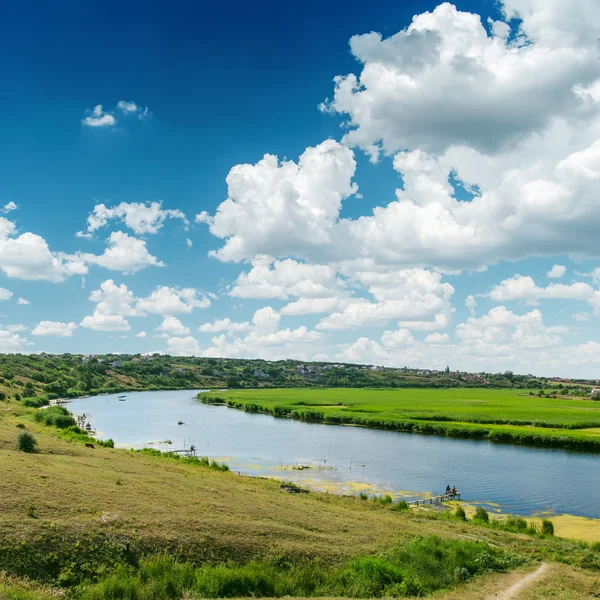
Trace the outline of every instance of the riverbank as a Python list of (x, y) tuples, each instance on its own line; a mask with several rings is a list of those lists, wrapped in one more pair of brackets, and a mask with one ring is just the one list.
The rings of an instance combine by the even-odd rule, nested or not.
[(266, 413), (276, 417), (328, 424), (361, 426), (365, 427), (525, 445), (596, 452), (600, 452), (600, 402), (583, 399), (537, 397), (527, 392), (517, 392), (509, 390), (459, 389), (422, 390), (414, 389), (357, 389), (334, 388), (317, 390), (293, 389), (232, 390), (198, 394), (199, 401), (210, 404), (221, 404), (248, 412)]

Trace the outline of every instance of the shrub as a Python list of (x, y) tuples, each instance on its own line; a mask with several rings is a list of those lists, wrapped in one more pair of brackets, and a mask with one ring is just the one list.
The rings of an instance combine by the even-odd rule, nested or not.
[(23, 431), (18, 435), (17, 440), (17, 450), (28, 453), (37, 453), (37, 441), (33, 435), (28, 431)]
[(552, 536), (554, 535), (554, 528), (553, 524), (550, 520), (546, 519), (542, 519), (541, 526), (541, 532), (543, 535)]
[(409, 509), (409, 507), (408, 503), (404, 500), (400, 500), (393, 506), (394, 510), (401, 511), (405, 511)]
[(24, 423), (18, 423), (17, 422), (16, 427), (20, 429), (24, 429), (26, 428)]
[(366, 501), (367, 499), (368, 501), (368, 494), (364, 492), (360, 492), (358, 496), (360, 500)]
[(35, 513), (35, 506), (31, 504), (29, 504), (26, 509), (27, 511), (27, 516), (31, 518), (37, 518), (36, 514)]
[(528, 524), (526, 520), (521, 517), (517, 517), (510, 515), (505, 522), (506, 527), (511, 530), (519, 532), (523, 532), (527, 530)]
[(489, 521), (489, 515), (486, 509), (482, 507), (477, 507), (476, 510), (475, 514), (473, 518), (474, 520), (486, 523), (490, 522)]
[(454, 514), (455, 517), (463, 521), (467, 520), (466, 514), (462, 506), (458, 505), (457, 504)]

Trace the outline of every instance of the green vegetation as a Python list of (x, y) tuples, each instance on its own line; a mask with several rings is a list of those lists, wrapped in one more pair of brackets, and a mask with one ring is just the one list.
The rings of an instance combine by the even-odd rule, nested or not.
[(489, 515), (486, 509), (482, 507), (477, 507), (473, 518), (475, 521), (479, 521), (483, 523), (488, 523), (489, 521)]
[(270, 362), (259, 360), (174, 357), (163, 355), (99, 355), (85, 356), (72, 354), (0, 355), (0, 400), (12, 399), (21, 400), (29, 407), (41, 407), (51, 399), (140, 390), (223, 388), (329, 388), (333, 387), (356, 388), (501, 388), (528, 390), (530, 394), (586, 397), (595, 381), (560, 382), (528, 375), (480, 373), (476, 374), (403, 368), (369, 367), (351, 364), (337, 364), (313, 362), (300, 365), (292, 360)]
[(466, 514), (463, 508), (459, 505), (457, 505), (454, 514), (454, 516), (458, 519), (462, 521), (466, 521), (467, 519)]
[(193, 594), (200, 598), (220, 598), (250, 596), (267, 597), (300, 596), (304, 597), (345, 595), (361, 598), (388, 596), (423, 596), (465, 581), (481, 573), (503, 571), (523, 564), (523, 558), (513, 553), (494, 549), (485, 543), (480, 544), (470, 541), (444, 540), (436, 536), (417, 536), (406, 544), (376, 556), (355, 558), (341, 565), (332, 567), (300, 560), (289, 562), (271, 559), (255, 560), (243, 565), (229, 563), (221, 565), (205, 565), (195, 568), (189, 563), (178, 563), (166, 556), (143, 561), (137, 569), (119, 567), (115, 573), (94, 586), (85, 588), (81, 597), (85, 600), (127, 600), (131, 598), (162, 600)]
[(27, 453), (33, 453), (37, 452), (37, 441), (35, 437), (28, 431), (24, 431), (19, 433), (17, 437), (17, 442), (16, 446), (19, 451)]
[(595, 451), (600, 449), (600, 404), (589, 399), (555, 398), (531, 396), (525, 391), (480, 389), (439, 389), (435, 390), (413, 389), (340, 389), (281, 389), (231, 390), (217, 393), (200, 393), (198, 397), (201, 401), (214, 404), (224, 403), (230, 407), (252, 412), (260, 412), (312, 422), (321, 422), (344, 425), (357, 425), (386, 429), (543, 446), (552, 446)]

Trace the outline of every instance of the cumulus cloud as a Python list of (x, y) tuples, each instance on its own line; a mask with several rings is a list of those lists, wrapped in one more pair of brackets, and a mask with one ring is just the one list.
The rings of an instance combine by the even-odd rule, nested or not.
[(112, 113), (104, 112), (102, 105), (96, 105), (93, 110), (86, 111), (87, 115), (82, 120), (82, 124), (89, 127), (111, 127), (117, 124), (117, 121)]
[(365, 286), (374, 298), (374, 302), (359, 298), (348, 304), (343, 311), (333, 313), (322, 319), (316, 327), (322, 330), (335, 330), (355, 328), (375, 324), (384, 324), (391, 320), (400, 320), (410, 328), (410, 322), (414, 321), (419, 328), (425, 320), (435, 326), (437, 316), (451, 311), (449, 303), (454, 289), (449, 283), (442, 283), (440, 274), (424, 269), (408, 269), (391, 272), (380, 272), (366, 271), (354, 273), (353, 278)]
[(14, 237), (16, 230), (14, 223), (0, 216), (0, 269), (8, 276), (28, 280), (44, 280), (54, 282), (60, 282), (74, 274), (86, 274), (88, 269), (81, 256), (51, 251), (45, 239), (38, 235), (30, 232), (26, 232)]
[(187, 314), (191, 313), (194, 308), (207, 308), (211, 305), (211, 301), (201, 292), (193, 288), (183, 288), (163, 286), (158, 286), (149, 296), (139, 299), (137, 303), (137, 308), (142, 311), (152, 314), (164, 315)]
[(216, 320), (211, 323), (205, 323), (198, 327), (198, 330), (203, 333), (233, 332), (239, 332), (251, 330), (251, 324), (248, 322), (238, 322), (240, 323), (233, 322), (229, 317), (221, 320)]
[(146, 337), (147, 335), (148, 334), (144, 331), (140, 331), (136, 336), (138, 338), (142, 338), (142, 339)]
[(138, 235), (158, 233), (167, 219), (179, 219), (187, 227), (188, 221), (184, 213), (177, 209), (162, 209), (162, 202), (132, 203), (123, 202), (111, 208), (102, 203), (96, 205), (88, 217), (86, 232), (79, 232), (78, 237), (85, 237), (106, 225), (111, 221), (118, 220), (134, 231)]
[(511, 300), (522, 300), (534, 304), (543, 299), (579, 300), (587, 303), (600, 315), (600, 292), (587, 283), (577, 282), (569, 285), (563, 284), (551, 284), (544, 288), (538, 287), (530, 276), (523, 276), (518, 274), (513, 277), (505, 280), (493, 288), (489, 294), (490, 298), (496, 301), (503, 302)]
[(15, 353), (20, 352), (27, 346), (31, 343), (25, 338), (6, 329), (0, 329), (0, 353)]
[(30, 303), (30, 301), (24, 298), (20, 297), (19, 297), (17, 301), (17, 304), (22, 305), (29, 305)]
[(165, 264), (149, 253), (145, 241), (128, 235), (129, 234), (119, 231), (111, 233), (107, 241), (108, 246), (101, 255), (95, 255), (86, 253), (81, 255), (85, 262), (99, 265), (110, 270), (119, 271), (126, 274), (131, 274), (150, 266), (164, 267)]
[(337, 219), (342, 201), (358, 189), (352, 182), (356, 164), (352, 151), (334, 140), (328, 140), (315, 147), (307, 148), (296, 163), (292, 161), (279, 161), (276, 156), (267, 155), (255, 165), (247, 164), (234, 166), (227, 176), (228, 198), (218, 206), (216, 214), (211, 217), (205, 213), (198, 214), (195, 221), (209, 224), (210, 233), (225, 240), (225, 245), (211, 255), (223, 261), (238, 261), (253, 258), (261, 254), (276, 257), (294, 254), (303, 255), (311, 249), (330, 243), (330, 231)]
[[(490, 35), (478, 15), (460, 11), (450, 3), (440, 4), (435, 10), (416, 15), (409, 27), (384, 39), (380, 33), (373, 32), (352, 37), (350, 41), (351, 53), (362, 65), (362, 73), (336, 77), (333, 100), (324, 103), (323, 109), (341, 114), (348, 118), (351, 130), (346, 136), (347, 144), (360, 146), (375, 156), (380, 147), (388, 154), (403, 148), (418, 148), (442, 154), (449, 146), (463, 145), (488, 153), (497, 151), (529, 134), (544, 130), (555, 117), (576, 119), (586, 108), (585, 101), (576, 92), (577, 86), (588, 87), (598, 77), (596, 42), (600, 19), (594, 0), (576, 0), (567, 11), (560, 0), (506, 0), (501, 3), (507, 19), (518, 18), (521, 22), (493, 22)], [(580, 14), (589, 21), (585, 23), (570, 14)]]
[(96, 309), (100, 314), (109, 315), (136, 316), (141, 313), (135, 306), (137, 299), (132, 291), (129, 290), (125, 284), (116, 285), (112, 278), (100, 284), (100, 288), (92, 292), (89, 297), (89, 300), (97, 304)]
[(6, 301), (11, 299), (13, 295), (13, 293), (9, 290), (5, 288), (0, 288), (0, 301)]
[(18, 209), (18, 205), (14, 202), (10, 200), (1, 210), (1, 212), (6, 214), (15, 210)]
[(433, 333), (428, 335), (425, 339), (425, 343), (434, 344), (447, 344), (450, 340), (448, 334), (444, 333)]
[(555, 264), (551, 269), (551, 270), (547, 272), (547, 277), (552, 278), (560, 278), (564, 276), (566, 272), (566, 267), (563, 265), (559, 265)]
[(184, 337), (190, 335), (190, 329), (184, 325), (180, 320), (175, 317), (171, 316), (166, 316), (160, 326), (156, 328), (156, 331), (163, 332), (169, 335), (173, 336), (177, 336)]
[(337, 276), (335, 267), (330, 265), (321, 265), (302, 263), (292, 259), (280, 260), (274, 260), (270, 257), (262, 255), (255, 258), (252, 263), (252, 269), (248, 272), (241, 272), (229, 294), (234, 297), (268, 299), (274, 298), (287, 299), (291, 297), (318, 298), (330, 297), (337, 294), (343, 294), (345, 285)]
[(93, 315), (85, 317), (80, 324), (82, 327), (100, 331), (128, 331), (132, 328), (125, 318), (121, 315), (109, 315), (103, 314), (99, 311), (95, 310)]
[(66, 323), (67, 322), (47, 321), (42, 321), (32, 330), (31, 334), (37, 336), (72, 337), (77, 327), (76, 323), (72, 322)]
[(167, 340), (168, 353), (177, 356), (197, 356), (201, 354), (201, 349), (196, 339), (190, 335), (183, 337), (169, 337)]

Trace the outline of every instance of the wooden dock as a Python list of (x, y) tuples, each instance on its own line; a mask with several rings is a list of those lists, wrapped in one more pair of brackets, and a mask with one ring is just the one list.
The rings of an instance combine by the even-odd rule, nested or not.
[(460, 492), (455, 494), (447, 494), (425, 498), (424, 499), (407, 502), (408, 506), (421, 506), (428, 505), (439, 504), (450, 501), (461, 501), (461, 496)]

